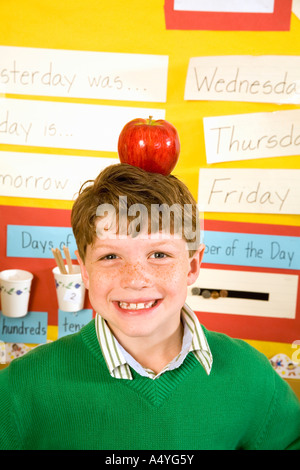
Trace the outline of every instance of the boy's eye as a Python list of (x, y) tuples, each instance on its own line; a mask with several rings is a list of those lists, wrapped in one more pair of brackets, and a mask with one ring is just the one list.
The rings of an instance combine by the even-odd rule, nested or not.
[(166, 258), (167, 256), (167, 254), (162, 252), (157, 252), (153, 253), (150, 257), (152, 258), (159, 259)]
[(117, 255), (116, 255), (112, 253), (113, 254), (109, 254), (104, 256), (99, 259), (101, 260), (112, 260), (117, 258)]

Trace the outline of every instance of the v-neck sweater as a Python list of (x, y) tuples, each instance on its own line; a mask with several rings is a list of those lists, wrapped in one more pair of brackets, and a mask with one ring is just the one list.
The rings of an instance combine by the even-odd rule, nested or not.
[(95, 449), (118, 450), (275, 449), (300, 448), (300, 404), (290, 388), (271, 367), (267, 358), (243, 341), (230, 338), (223, 334), (211, 332), (203, 328), (214, 358), (214, 364), (209, 377), (193, 354), (189, 353), (180, 368), (165, 372), (155, 380), (140, 376), (132, 369), (133, 380), (119, 380), (110, 376), (97, 339), (94, 319), (79, 332), (39, 347), (13, 362), (0, 373), (0, 449)]

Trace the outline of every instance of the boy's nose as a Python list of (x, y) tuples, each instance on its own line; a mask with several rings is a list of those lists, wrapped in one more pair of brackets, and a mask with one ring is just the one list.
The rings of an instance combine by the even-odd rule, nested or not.
[(149, 287), (151, 283), (150, 278), (145, 272), (144, 266), (137, 264), (129, 265), (125, 266), (121, 281), (121, 287), (125, 289), (125, 288), (138, 289), (136, 290), (142, 289), (145, 287)]

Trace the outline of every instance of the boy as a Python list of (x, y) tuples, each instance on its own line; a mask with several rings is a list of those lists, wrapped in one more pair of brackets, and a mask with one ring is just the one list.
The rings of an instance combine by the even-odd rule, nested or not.
[(199, 240), (199, 220), (194, 199), (184, 184), (174, 177), (149, 173), (129, 165), (119, 164), (105, 169), (93, 183), (83, 188), (72, 209), (72, 225), (78, 248), (77, 257), (96, 317), (79, 332), (38, 348), (13, 362), (0, 374), (0, 447), (12, 449), (80, 449), (130, 450), (195, 449), (300, 449), (300, 404), (291, 390), (272, 368), (265, 357), (244, 342), (205, 329), (185, 303), (188, 286), (194, 283), (199, 273), (204, 247)]

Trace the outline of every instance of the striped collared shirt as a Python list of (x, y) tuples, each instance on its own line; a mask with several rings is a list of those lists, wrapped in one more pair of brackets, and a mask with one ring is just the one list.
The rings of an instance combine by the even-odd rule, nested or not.
[(104, 358), (111, 376), (115, 378), (133, 380), (130, 368), (131, 366), (139, 375), (155, 379), (168, 370), (172, 370), (178, 368), (183, 362), (189, 352), (193, 353), (208, 375), (210, 374), (212, 363), (212, 355), (205, 336), (198, 319), (194, 312), (185, 304), (182, 309), (182, 319), (184, 327), (184, 332), (181, 351), (174, 359), (157, 374), (150, 370), (142, 367), (119, 343), (112, 333), (105, 320), (97, 312), (95, 320), (96, 333), (102, 352)]

